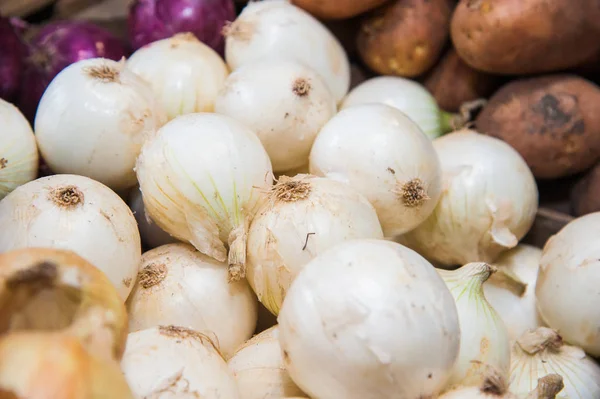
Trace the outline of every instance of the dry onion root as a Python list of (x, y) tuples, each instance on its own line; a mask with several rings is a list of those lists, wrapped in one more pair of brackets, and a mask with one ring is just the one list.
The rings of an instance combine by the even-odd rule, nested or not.
[(121, 362), (121, 367), (128, 383), (137, 398), (184, 398), (221, 399), (240, 399), (239, 390), (233, 376), (212, 340), (207, 336), (193, 330), (177, 326), (160, 326), (128, 334), (126, 353)]
[(129, 319), (129, 330), (133, 332), (160, 325), (183, 325), (210, 336), (227, 359), (237, 348), (253, 335), (257, 321), (257, 299), (245, 280), (229, 283), (227, 277), (227, 265), (198, 252), (192, 245), (180, 243), (161, 246), (145, 253), (142, 257), (138, 278), (127, 303)]
[(112, 359), (105, 359), (89, 353), (75, 337), (57, 333), (46, 333), (28, 331), (4, 335), (0, 340), (0, 397), (4, 399), (15, 399), (19, 398), (36, 399), (58, 398), (63, 399), (133, 399), (134, 397), (116, 361)]
[(286, 293), (294, 278), (311, 259), (339, 243), (351, 239), (367, 238), (382, 239), (383, 233), (376, 212), (367, 199), (347, 185), (330, 179), (308, 175), (298, 175), (292, 178), (282, 176), (268, 194), (268, 199), (258, 211), (251, 224), (248, 235), (247, 256), (247, 278), (262, 304), (274, 314), (278, 314)]
[(279, 342), (279, 333), (278, 326), (274, 326), (255, 336), (237, 349), (236, 353), (228, 360), (228, 366), (233, 373), (244, 399), (279, 399), (287, 396), (304, 394), (292, 380), (285, 369), (283, 358)]
[(36, 178), (38, 171), (38, 165), (39, 159), (36, 140), (30, 125), (18, 108), (0, 98), (0, 200), (20, 185), (24, 184)]
[(0, 254), (0, 333), (25, 331), (57, 331), (78, 338), (89, 352), (98, 357), (120, 358), (124, 349), (127, 330), (127, 315), (121, 299), (115, 289), (102, 272), (73, 252), (58, 249), (28, 248)]
[(110, 189), (102, 184), (86, 177), (74, 175), (53, 175), (48, 177), (40, 178), (19, 187), (0, 202), (0, 252), (27, 247), (51, 247), (72, 250), (84, 258), (106, 274), (115, 287), (124, 301), (130, 292), (137, 273), (141, 256), (141, 242), (135, 218), (126, 203)]

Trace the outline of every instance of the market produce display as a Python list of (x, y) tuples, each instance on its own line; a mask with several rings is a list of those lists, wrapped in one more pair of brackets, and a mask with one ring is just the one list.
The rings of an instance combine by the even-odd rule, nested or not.
[(595, 1), (387, 0), (105, 0), (81, 13), (85, 0), (55, 0), (46, 11), (0, 16), (0, 399), (600, 399), (600, 112), (600, 7)]

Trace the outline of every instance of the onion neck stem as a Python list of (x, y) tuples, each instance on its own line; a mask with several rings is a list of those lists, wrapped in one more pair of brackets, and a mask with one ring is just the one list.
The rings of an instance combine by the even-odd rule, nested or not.
[(534, 355), (540, 351), (549, 350), (555, 351), (560, 349), (563, 345), (562, 337), (554, 330), (546, 327), (540, 327), (534, 330), (524, 333), (517, 341), (518, 346), (525, 352), (530, 355)]
[(451, 289), (457, 286), (463, 286), (468, 285), (472, 289), (478, 290), (483, 293), (482, 287), (484, 282), (488, 280), (492, 274), (496, 272), (496, 268), (486, 263), (480, 262), (472, 262), (474, 263), (469, 263), (456, 270), (447, 270), (437, 269), (437, 271)]
[(463, 120), (461, 115), (440, 110), (439, 116), (441, 133), (444, 134), (451, 132), (460, 128), (463, 124)]
[(557, 394), (564, 388), (564, 384), (563, 379), (560, 375), (556, 374), (549, 374), (544, 377), (538, 379), (538, 383), (537, 388), (528, 395), (526, 399), (555, 399)]

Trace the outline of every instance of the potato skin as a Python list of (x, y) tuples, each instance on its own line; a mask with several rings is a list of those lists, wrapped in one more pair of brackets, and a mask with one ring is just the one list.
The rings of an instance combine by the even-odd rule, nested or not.
[(451, 25), (451, 37), (458, 54), (472, 67), (486, 72), (500, 74), (528, 74), (557, 71), (575, 66), (583, 62), (600, 49), (600, 1), (591, 0), (461, 0), (457, 6), (453, 15)]
[(487, 98), (498, 88), (501, 83), (501, 79), (497, 76), (476, 70), (467, 65), (458, 55), (455, 50), (450, 48), (440, 61), (429, 73), (424, 82), (425, 87), (430, 91), (435, 98), (439, 106), (446, 111), (455, 112), (459, 110), (460, 106), (466, 102), (482, 98)]
[(449, 37), (449, 26), (452, 9), (450, 0), (395, 0), (389, 4), (374, 11), (364, 19), (357, 40), (359, 54), (366, 65), (374, 71), (380, 74), (408, 77), (416, 77), (426, 72), (436, 63)]
[(292, 4), (302, 8), (318, 18), (327, 19), (341, 19), (350, 18), (356, 16), (379, 6), (386, 2), (388, 0), (291, 0)]
[(597, 163), (594, 167), (587, 172), (575, 185), (571, 191), (570, 204), (571, 202), (571, 209), (574, 216), (582, 216), (591, 213), (600, 211), (600, 163)]
[(537, 178), (556, 178), (572, 175), (590, 167), (600, 158), (600, 114), (597, 109), (600, 99), (600, 87), (578, 76), (561, 74), (512, 81), (504, 86), (494, 94), (475, 121), (478, 130), (482, 133), (502, 139), (511, 145), (522, 155)]

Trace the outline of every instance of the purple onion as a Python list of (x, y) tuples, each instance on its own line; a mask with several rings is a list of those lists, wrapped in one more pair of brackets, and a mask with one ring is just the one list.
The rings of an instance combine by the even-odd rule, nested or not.
[(48, 24), (35, 34), (28, 44), (27, 54), (19, 98), (19, 107), (26, 117), (33, 123), (38, 104), (46, 88), (55, 76), (66, 67), (80, 60), (100, 57), (117, 60), (128, 55), (127, 50), (123, 42), (110, 32), (91, 23), (82, 21), (61, 21)]
[(9, 19), (0, 17), (0, 98), (10, 102), (14, 102), (21, 82), (23, 64), (24, 46), (12, 25)]
[(201, 41), (217, 51), (221, 56), (224, 51), (224, 38), (222, 34), (222, 30), (227, 21), (233, 21), (235, 17), (235, 8), (233, 0), (135, 0), (130, 8), (128, 21), (130, 41), (134, 50), (152, 42), (170, 37), (178, 33), (191, 32)]

